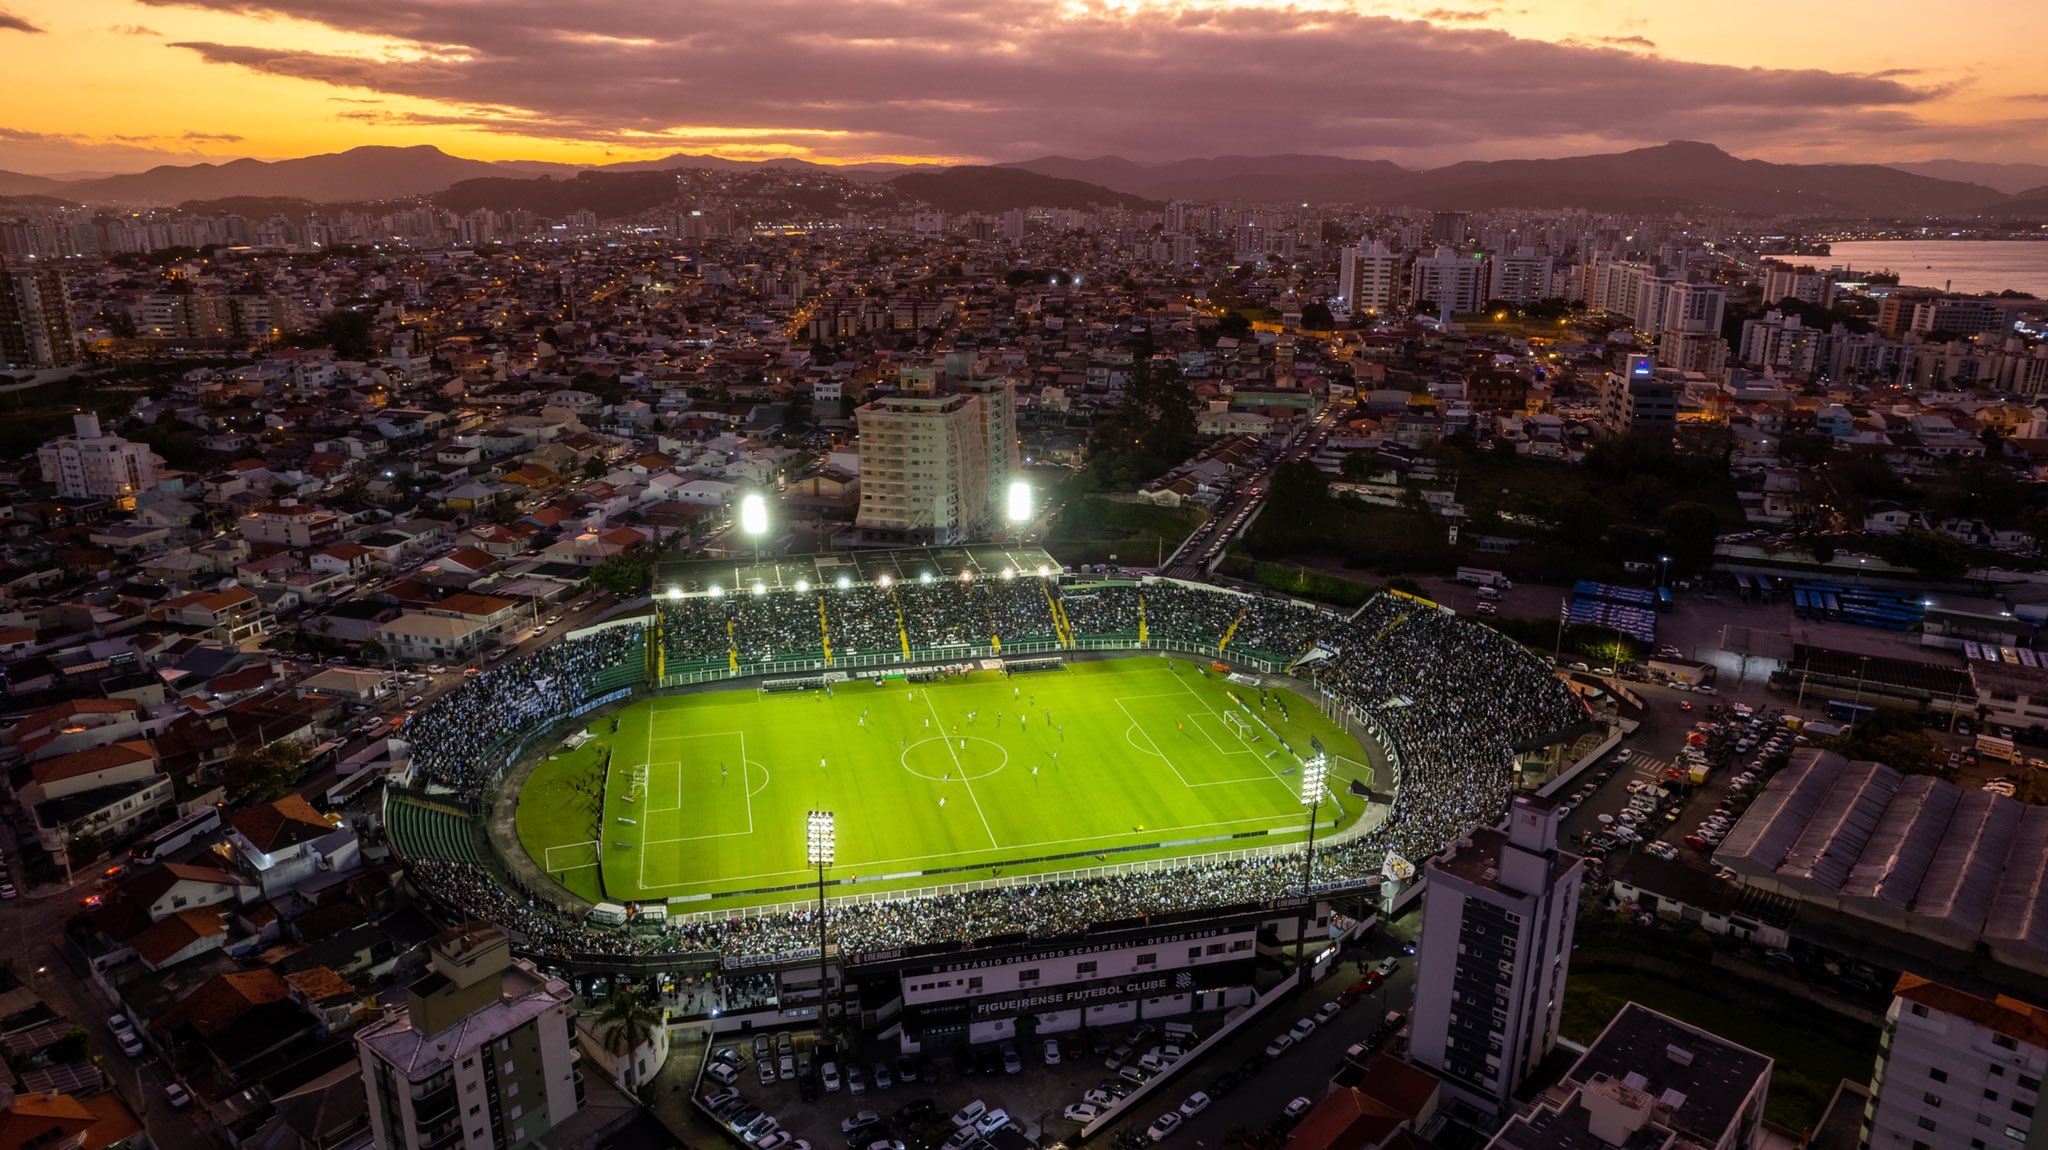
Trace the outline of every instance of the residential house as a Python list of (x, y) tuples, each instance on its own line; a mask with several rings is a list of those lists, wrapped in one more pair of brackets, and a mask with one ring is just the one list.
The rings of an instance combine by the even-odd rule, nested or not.
[(319, 876), (350, 873), (362, 865), (355, 831), (337, 818), (323, 815), (301, 796), (294, 795), (230, 814), (227, 838), (242, 869), (255, 877), (265, 897), (275, 897)]

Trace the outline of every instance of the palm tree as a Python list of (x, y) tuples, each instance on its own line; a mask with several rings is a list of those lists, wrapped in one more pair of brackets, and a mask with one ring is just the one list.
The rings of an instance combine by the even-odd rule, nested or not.
[[(597, 1020), (597, 1031), (607, 1050), (613, 1054), (630, 1057), (631, 1053), (647, 1042), (655, 1027), (662, 1024), (662, 1013), (647, 1002), (639, 992), (616, 986), (605, 1000)], [(628, 1086), (632, 1084), (633, 1075), (629, 1065), (627, 1074)]]

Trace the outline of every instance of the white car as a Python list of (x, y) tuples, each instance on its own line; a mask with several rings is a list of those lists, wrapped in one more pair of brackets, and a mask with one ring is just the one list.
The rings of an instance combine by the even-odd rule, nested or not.
[(837, 1063), (833, 1061), (827, 1061), (822, 1064), (820, 1071), (821, 1084), (826, 1093), (836, 1093), (841, 1089), (842, 1081)]
[(951, 1118), (952, 1125), (956, 1128), (964, 1128), (974, 1123), (988, 1111), (987, 1103), (980, 1099), (975, 1099), (960, 1108)]
[(1342, 1013), (1343, 1007), (1334, 1000), (1324, 1004), (1315, 1012), (1313, 1017), (1319, 1025), (1328, 1023)]
[(1289, 1119), (1298, 1119), (1308, 1111), (1313, 1105), (1313, 1100), (1306, 1096), (1297, 1096), (1288, 1103), (1283, 1111), (1283, 1116)]
[(706, 1077), (728, 1086), (735, 1084), (738, 1077), (738, 1072), (732, 1065), (723, 1061), (712, 1061), (706, 1065), (704, 1073)]
[(179, 1083), (174, 1081), (164, 1086), (164, 1094), (169, 1104), (175, 1109), (183, 1109), (191, 1103), (191, 1094)]
[(1102, 1107), (1095, 1103), (1085, 1101), (1068, 1105), (1063, 1112), (1066, 1119), (1085, 1124), (1092, 1121), (1102, 1113)]
[(1063, 1061), (1059, 1040), (1055, 1038), (1046, 1038), (1043, 1042), (1042, 1050), (1044, 1063), (1049, 1066), (1058, 1065)]
[(879, 1123), (882, 1117), (874, 1110), (861, 1110), (842, 1120), (841, 1125), (842, 1134), (850, 1133), (858, 1128)]
[(1147, 1128), (1146, 1135), (1153, 1142), (1163, 1141), (1179, 1128), (1183, 1120), (1179, 1113), (1170, 1111), (1162, 1115)]
[(1185, 1118), (1192, 1118), (1198, 1115), (1208, 1108), (1211, 1102), (1210, 1098), (1206, 1093), (1198, 1091), (1188, 1096), (1179, 1107), (1180, 1114)]
[(975, 1121), (975, 1128), (979, 1134), (986, 1136), (1005, 1126), (1009, 1123), (1009, 1117), (1005, 1109), (997, 1108), (988, 1111)]
[(1288, 1032), (1290, 1037), (1296, 1041), (1304, 1040), (1314, 1032), (1317, 1024), (1313, 1018), (1304, 1017), (1296, 1022)]
[(1281, 1034), (1271, 1041), (1264, 1050), (1265, 1056), (1270, 1059), (1279, 1057), (1292, 1047), (1294, 1040), (1289, 1034)]

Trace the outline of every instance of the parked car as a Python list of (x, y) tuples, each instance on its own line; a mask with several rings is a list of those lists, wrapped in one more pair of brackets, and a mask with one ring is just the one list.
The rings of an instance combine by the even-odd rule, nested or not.
[(1339, 1002), (1334, 1000), (1326, 1003), (1313, 1014), (1314, 1019), (1319, 1025), (1328, 1023), (1342, 1013), (1343, 1005)]
[(1196, 1091), (1188, 1096), (1179, 1107), (1179, 1111), (1184, 1118), (1192, 1118), (1198, 1115), (1208, 1108), (1211, 1102), (1209, 1095), (1200, 1091)]
[(1176, 1111), (1170, 1111), (1159, 1116), (1146, 1130), (1146, 1136), (1153, 1142), (1162, 1141), (1177, 1131), (1183, 1121), (1182, 1116)]
[(1068, 1105), (1063, 1112), (1063, 1116), (1069, 1120), (1084, 1124), (1091, 1122), (1101, 1114), (1103, 1106), (1090, 1102), (1084, 1101)]
[(174, 1081), (167, 1084), (164, 1088), (164, 1094), (167, 1101), (174, 1109), (183, 1109), (191, 1103), (191, 1095), (181, 1083)]
[(1043, 1040), (1042, 1049), (1042, 1055), (1044, 1063), (1049, 1066), (1061, 1064), (1062, 1058), (1062, 1047), (1059, 1039), (1049, 1037)]
[(1295, 1041), (1303, 1041), (1316, 1030), (1316, 1021), (1312, 1018), (1305, 1017), (1298, 1020), (1288, 1032), (1289, 1036)]
[(1277, 1058), (1290, 1049), (1294, 1043), (1293, 1037), (1289, 1034), (1282, 1034), (1275, 1037), (1264, 1049), (1264, 1053), (1267, 1058)]
[(1283, 1111), (1283, 1116), (1288, 1119), (1300, 1119), (1313, 1105), (1312, 1099), (1306, 1096), (1297, 1096), (1288, 1102)]
[(966, 1104), (953, 1114), (951, 1121), (953, 1126), (960, 1128), (968, 1127), (987, 1112), (988, 1108), (985, 1102), (980, 1099), (975, 1099)]

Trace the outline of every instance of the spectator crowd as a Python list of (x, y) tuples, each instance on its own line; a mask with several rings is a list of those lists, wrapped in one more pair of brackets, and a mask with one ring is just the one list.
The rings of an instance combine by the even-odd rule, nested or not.
[[(1067, 593), (1038, 579), (1009, 582), (908, 584), (828, 593), (821, 626), (818, 594), (707, 597), (661, 603), (661, 631), (670, 653), (716, 651), (722, 661), (729, 633), (747, 658), (818, 651), (822, 625), (831, 627), (835, 650), (899, 646), (898, 615), (917, 646), (1056, 633), (1048, 595), (1058, 597), (1076, 637), (1132, 635), (1141, 615), (1154, 645), (1168, 639), (1196, 648), (1248, 651), (1292, 665), (1376, 736), (1395, 772), (1391, 808), (1381, 824), (1318, 847), (1314, 879), (1317, 890), (1375, 884), (1389, 852), (1418, 864), (1478, 824), (1493, 824), (1506, 809), (1516, 744), (1561, 733), (1585, 717), (1583, 707), (1540, 657), (1487, 627), (1417, 600), (1382, 594), (1349, 617), (1296, 602), (1164, 580), (1090, 586)], [(1300, 855), (1283, 855), (1185, 864), (1067, 879), (1020, 879), (942, 895), (831, 904), (826, 924), (836, 947), (857, 952), (1019, 933), (1046, 936), (1082, 931), (1094, 922), (1268, 900), (1300, 890)], [(730, 967), (816, 955), (817, 911), (734, 912), (731, 918), (627, 931), (586, 926), (543, 896), (507, 889), (477, 864), (416, 863), (414, 877), (453, 912), (496, 922), (523, 936), (525, 948), (542, 954), (718, 953)], [(502, 764), (477, 759), (509, 730), (527, 730), (579, 704), (590, 675), (625, 656), (639, 633), (624, 629), (550, 647), (472, 680), (415, 722), (415, 769), (436, 783), (475, 790)]]

